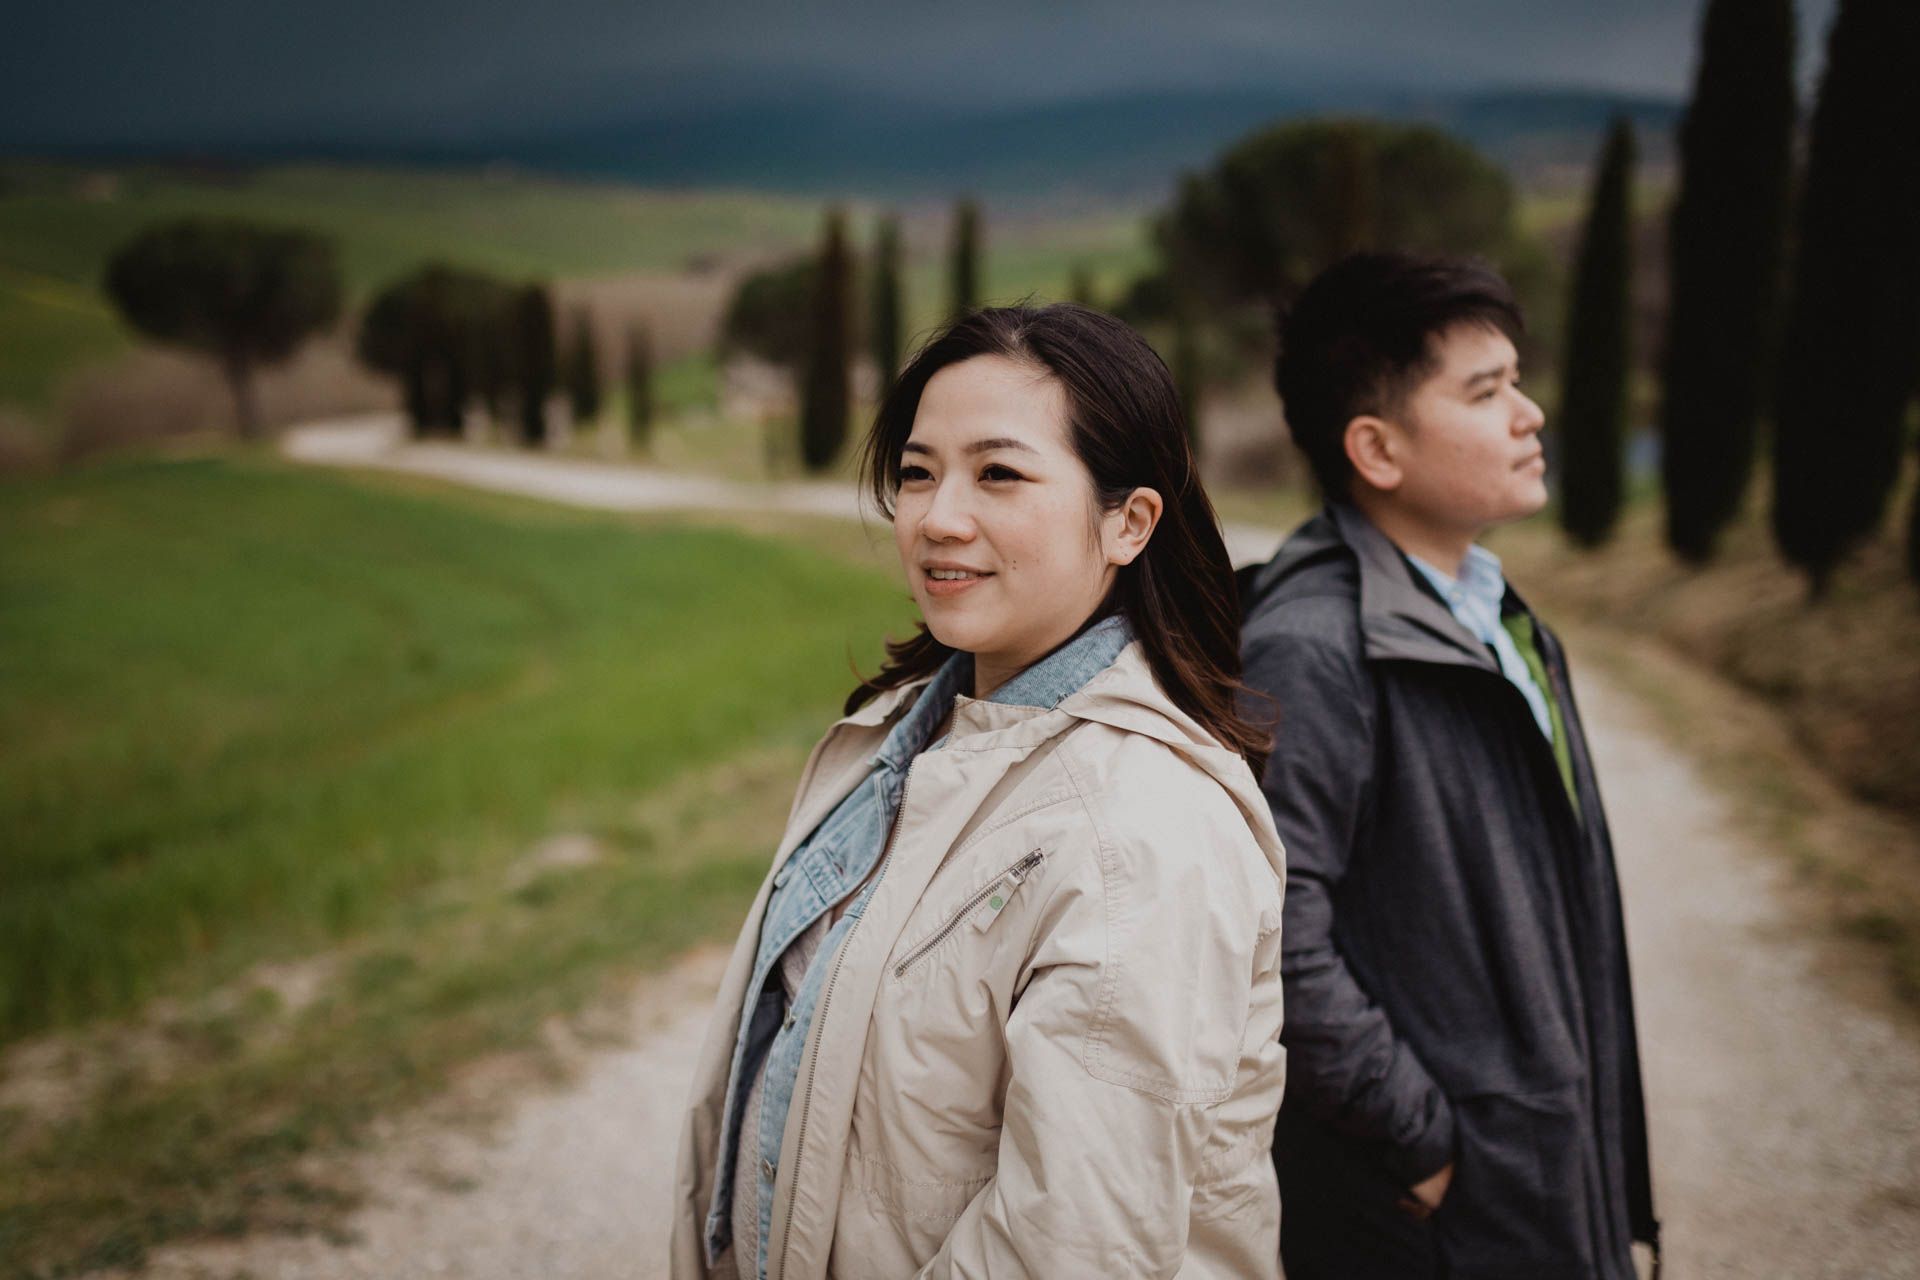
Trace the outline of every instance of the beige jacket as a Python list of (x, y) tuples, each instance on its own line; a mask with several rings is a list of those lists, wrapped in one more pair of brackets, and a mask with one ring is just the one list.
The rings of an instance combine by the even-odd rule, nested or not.
[[(773, 1189), (768, 1280), (874, 1276), (1277, 1277), (1279, 1203), (1269, 1151), (1284, 1079), (1279, 964), (1284, 855), (1251, 770), (1169, 701), (1135, 644), (1053, 711), (958, 699), (948, 742), (914, 762), (869, 903), (835, 955), (805, 1049)], [(711, 1198), (730, 1057), (771, 881), (769, 873), (740, 933), (696, 1074), (673, 1202), (673, 1276), (707, 1277), (700, 1236)], [(863, 777), (892, 720), (918, 691), (911, 686), (884, 694), (830, 729), (807, 763), (774, 869)], [(711, 1273), (734, 1280), (730, 1253)]]

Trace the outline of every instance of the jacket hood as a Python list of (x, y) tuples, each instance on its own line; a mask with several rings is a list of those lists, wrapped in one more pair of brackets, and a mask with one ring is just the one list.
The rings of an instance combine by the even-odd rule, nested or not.
[(1164, 745), (1187, 762), (1208, 774), (1235, 800), (1277, 874), (1285, 875), (1285, 852), (1272, 828), (1270, 808), (1245, 758), (1220, 744), (1200, 723), (1176, 705), (1155, 678), (1142, 646), (1136, 641), (1126, 647), (1112, 665), (1059, 705), (1058, 711), (1075, 718), (1147, 737)]
[[(1109, 666), (1051, 710), (959, 697), (952, 724), (953, 740), (968, 739), (966, 746), (1033, 746), (1065, 730), (1071, 720), (1098, 723), (1157, 741), (1222, 785), (1246, 815), (1276, 870), (1284, 873), (1284, 852), (1271, 831), (1270, 811), (1246, 760), (1219, 743), (1200, 723), (1177, 706), (1158, 683), (1139, 641), (1130, 642)], [(931, 681), (925, 676), (880, 694), (839, 723), (877, 729), (899, 712)]]
[(1329, 583), (1345, 570), (1357, 578), (1358, 614), (1366, 658), (1375, 661), (1410, 661), (1446, 665), (1463, 665), (1498, 673), (1497, 663), (1490, 653), (1416, 577), (1404, 554), (1356, 508), (1347, 503), (1331, 503), (1290, 536), (1272, 560), (1251, 573), (1245, 585), (1243, 613), (1248, 622), (1282, 601), (1304, 595), (1329, 593)]

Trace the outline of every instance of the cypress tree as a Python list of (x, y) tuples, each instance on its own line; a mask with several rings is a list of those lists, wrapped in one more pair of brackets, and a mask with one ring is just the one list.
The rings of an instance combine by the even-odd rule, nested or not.
[(602, 402), (602, 390), (590, 310), (581, 306), (575, 313), (566, 377), (569, 403), (573, 421), (577, 426), (589, 423), (598, 418)]
[(1084, 262), (1076, 262), (1071, 269), (1068, 284), (1068, 300), (1081, 306), (1095, 307), (1095, 286), (1092, 273)]
[(1910, 503), (1909, 525), (1907, 547), (1907, 565), (1909, 574), (1916, 583), (1920, 583), (1920, 485), (1917, 485)]
[(554, 312), (550, 295), (543, 285), (530, 285), (518, 290), (513, 305), (513, 368), (519, 396), (522, 442), (532, 446), (547, 442), (546, 403), (557, 382)]
[(1777, 320), (1795, 117), (1793, 0), (1708, 0), (1694, 90), (1679, 134), (1679, 191), (1669, 224), (1670, 298), (1660, 419), (1667, 542), (1681, 557), (1696, 564), (1709, 558), (1717, 535), (1737, 513), (1751, 472)]
[(1826, 61), (1812, 124), (1780, 367), (1774, 440), (1774, 534), (1785, 557), (1808, 572), (1815, 597), (1824, 594), (1832, 570), (1849, 550), (1879, 529), (1900, 467), (1905, 406), (1913, 390), (1920, 336), (1920, 79), (1920, 22), (1914, 22), (1911, 0), (1841, 0), (1828, 40)]
[(851, 406), (848, 366), (852, 342), (851, 273), (842, 212), (835, 208), (828, 216), (810, 301), (812, 318), (801, 389), (800, 443), (803, 466), (812, 471), (823, 471), (833, 464), (843, 444)]
[(1202, 405), (1202, 376), (1201, 357), (1193, 314), (1194, 306), (1184, 301), (1174, 311), (1173, 324), (1171, 370), (1180, 401), (1190, 447), (1197, 458), (1201, 450), (1200, 415)]
[(1623, 448), (1630, 360), (1629, 317), (1631, 186), (1634, 146), (1631, 124), (1618, 116), (1608, 131), (1597, 172), (1574, 277), (1565, 350), (1560, 432), (1562, 462), (1560, 516), (1567, 533), (1581, 546), (1596, 547), (1610, 535), (1623, 497)]
[(957, 316), (979, 306), (981, 293), (979, 279), (981, 245), (980, 212), (977, 203), (971, 199), (963, 199), (956, 205), (951, 262), (951, 315)]
[(900, 277), (900, 237), (897, 217), (887, 216), (880, 224), (875, 248), (869, 336), (871, 352), (882, 396), (889, 389), (899, 368), (902, 342), (902, 307)]
[(626, 374), (630, 442), (644, 448), (649, 441), (654, 414), (652, 345), (649, 331), (645, 323), (636, 323), (629, 328)]

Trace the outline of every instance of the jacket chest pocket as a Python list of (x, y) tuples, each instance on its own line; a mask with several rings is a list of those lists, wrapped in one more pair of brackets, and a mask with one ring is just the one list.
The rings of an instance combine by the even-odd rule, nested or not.
[(944, 915), (943, 922), (929, 934), (906, 949), (890, 966), (889, 975), (896, 980), (905, 979), (945, 943), (963, 931), (984, 932), (995, 924), (1022, 888), (1037, 872), (1047, 855), (1045, 848), (1037, 847), (1023, 854), (964, 897)]

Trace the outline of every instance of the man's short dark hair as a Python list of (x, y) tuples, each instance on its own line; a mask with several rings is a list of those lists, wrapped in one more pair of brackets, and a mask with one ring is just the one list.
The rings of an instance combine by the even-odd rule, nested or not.
[(1491, 326), (1518, 343), (1523, 329), (1522, 314), (1509, 286), (1496, 272), (1479, 261), (1370, 251), (1349, 256), (1319, 274), (1280, 316), (1275, 380), (1292, 437), (1308, 458), (1324, 494), (1335, 499), (1347, 497), (1353, 470), (1344, 450), (1345, 427), (1362, 414), (1393, 416), (1408, 395), (1437, 369), (1436, 340), (1459, 323)]

